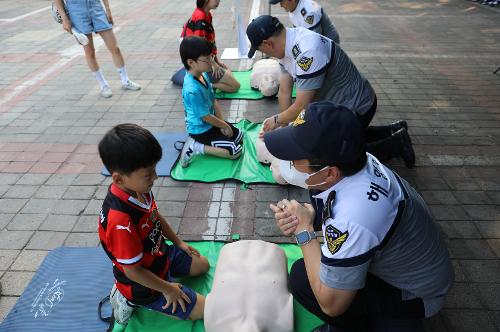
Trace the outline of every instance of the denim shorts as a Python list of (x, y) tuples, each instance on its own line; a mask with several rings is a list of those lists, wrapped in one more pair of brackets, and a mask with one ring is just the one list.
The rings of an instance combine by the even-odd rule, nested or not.
[(65, 0), (67, 10), (73, 27), (80, 32), (85, 34), (89, 34), (93, 32), (98, 32), (112, 29), (112, 26), (109, 22), (105, 11), (100, 0)]
[[(157, 300), (149, 304), (143, 306), (149, 309), (160, 312), (184, 320), (188, 319), (197, 301), (196, 292), (187, 286), (182, 285), (181, 290), (188, 296), (192, 303), (185, 302), (186, 306), (186, 311), (184, 312), (178, 304), (176, 311), (172, 315), (172, 305), (171, 305), (165, 309), (161, 308), (167, 303), (165, 298), (162, 294)], [(192, 261), (192, 257), (174, 245), (169, 245), (169, 256), (171, 264), (168, 274), (167, 281), (173, 281), (173, 278), (188, 276)]]

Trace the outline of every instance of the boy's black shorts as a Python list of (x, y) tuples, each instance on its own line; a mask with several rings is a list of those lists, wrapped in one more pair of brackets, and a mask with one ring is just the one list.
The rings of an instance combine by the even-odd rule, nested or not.
[(226, 121), (231, 127), (233, 132), (233, 136), (229, 138), (222, 134), (220, 128), (214, 127), (205, 132), (201, 134), (189, 134), (194, 140), (202, 144), (225, 149), (229, 151), (230, 155), (236, 155), (242, 151), (243, 137), (243, 132), (234, 126), (230, 123)]

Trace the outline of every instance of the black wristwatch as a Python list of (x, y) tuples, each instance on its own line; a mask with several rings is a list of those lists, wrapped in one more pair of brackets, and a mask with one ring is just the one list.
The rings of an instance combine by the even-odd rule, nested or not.
[(294, 235), (296, 243), (300, 246), (302, 246), (312, 241), (312, 240), (317, 238), (315, 232), (306, 230), (304, 230)]

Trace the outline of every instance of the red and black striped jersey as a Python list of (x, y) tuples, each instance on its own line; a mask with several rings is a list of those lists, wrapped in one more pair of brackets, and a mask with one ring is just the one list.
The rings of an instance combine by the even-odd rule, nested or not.
[(143, 286), (127, 278), (124, 272), (124, 268), (139, 265), (152, 272), (160, 278), (165, 279), (169, 268), (168, 247), (162, 234), (162, 229), (155, 201), (152, 192), (143, 195), (144, 204), (114, 184), (111, 184), (99, 215), (98, 230), (99, 237), (103, 248), (113, 263), (113, 271), (118, 289), (130, 302), (138, 304), (147, 304), (157, 299), (161, 294), (156, 291)]
[(215, 39), (215, 32), (212, 23), (212, 17), (211, 13), (207, 13), (201, 9), (196, 8), (191, 17), (188, 21), (184, 24), (183, 29), (181, 36), (182, 38), (193, 35), (197, 36), (202, 37), (208, 40), (211, 46), (213, 55), (217, 55), (217, 49)]

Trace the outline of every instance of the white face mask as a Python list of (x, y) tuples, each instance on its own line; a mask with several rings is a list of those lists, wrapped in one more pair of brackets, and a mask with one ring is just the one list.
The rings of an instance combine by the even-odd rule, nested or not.
[(280, 160), (280, 169), (281, 175), (284, 179), (286, 181), (290, 184), (296, 186), (306, 189), (310, 189), (310, 187), (314, 187), (322, 185), (326, 183), (326, 181), (316, 184), (312, 184), (308, 185), (306, 182), (310, 177), (329, 167), (327, 166), (316, 172), (311, 174), (298, 171), (293, 165), (291, 161)]

